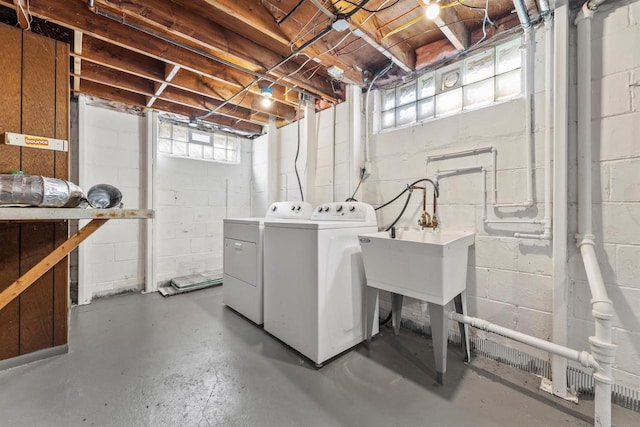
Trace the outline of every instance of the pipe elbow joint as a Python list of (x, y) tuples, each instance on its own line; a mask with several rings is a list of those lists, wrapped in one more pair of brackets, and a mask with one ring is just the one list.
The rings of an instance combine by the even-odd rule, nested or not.
[(578, 245), (577, 245), (579, 249), (586, 245), (592, 246), (595, 250), (595, 236), (592, 234), (586, 234), (581, 236), (577, 236), (579, 240)]
[(602, 320), (608, 321), (612, 319), (614, 315), (613, 305), (610, 299), (591, 299), (592, 313), (593, 317)]

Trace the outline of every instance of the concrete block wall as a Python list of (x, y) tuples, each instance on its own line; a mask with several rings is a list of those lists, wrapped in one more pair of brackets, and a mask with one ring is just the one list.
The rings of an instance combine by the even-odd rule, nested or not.
[[(615, 369), (616, 381), (640, 389), (640, 312), (637, 308), (640, 304), (640, 71), (640, 58), (637, 47), (640, 42), (640, 0), (610, 8), (603, 7), (593, 18), (592, 108), (593, 178), (593, 216), (598, 258), (609, 296), (613, 302), (616, 314), (613, 321), (614, 340), (618, 346)], [(581, 258), (575, 255), (570, 259), (571, 293), (569, 328), (570, 345), (579, 349), (587, 349), (586, 340), (595, 330), (591, 319), (590, 294)], [(580, 182), (571, 187), (579, 188)]]
[[(141, 131), (145, 118), (92, 105), (82, 97), (79, 118), (81, 125), (79, 150), (80, 154), (79, 174), (79, 184), (86, 193), (91, 186), (104, 183), (116, 186), (122, 193), (124, 207), (133, 209), (141, 207), (141, 192), (142, 174), (140, 149), (141, 145)], [(142, 289), (144, 281), (143, 248), (140, 244), (142, 229), (139, 220), (111, 220), (79, 247), (83, 261), (79, 267), (85, 271), (79, 278), (85, 282), (78, 284), (85, 290), (79, 294), (85, 298), (79, 304), (87, 303), (94, 297), (113, 294), (125, 291)]]
[(159, 283), (167, 282), (172, 278), (201, 272), (222, 270), (223, 242), (223, 219), (227, 217), (251, 217), (251, 207), (252, 141), (242, 139), (241, 163), (236, 165), (158, 155), (157, 204), (157, 279)]
[[(618, 382), (640, 389), (640, 318), (635, 309), (640, 301), (640, 196), (640, 138), (640, 56), (632, 53), (640, 40), (640, 2), (636, 1), (595, 15), (594, 26), (593, 92), (594, 96), (594, 215), (598, 254), (607, 287), (616, 308), (615, 339), (619, 347), (615, 375)], [(551, 339), (552, 311), (552, 251), (550, 242), (513, 238), (513, 232), (541, 232), (540, 225), (485, 225), (482, 220), (482, 184), (479, 173), (442, 178), (438, 214), (442, 230), (468, 230), (476, 232), (476, 243), (469, 253), (468, 280), (468, 302), (470, 314), (545, 339)], [(491, 168), (490, 154), (481, 154), (442, 161), (432, 161), (425, 173), (424, 162), (426, 155), (494, 145), (498, 151), (498, 199), (500, 203), (521, 202), (526, 198), (524, 100), (520, 99), (392, 131), (372, 135), (370, 146), (373, 167), (357, 198), (376, 206), (392, 198), (413, 180), (434, 174), (437, 170), (480, 165)], [(534, 206), (528, 209), (488, 209), (488, 218), (520, 218), (541, 219), (544, 211), (544, 86), (544, 30), (536, 30), (536, 52), (534, 130)], [(571, 238), (569, 242), (570, 266), (569, 346), (588, 350), (587, 339), (593, 332), (588, 289), (581, 260)], [(318, 188), (328, 186), (327, 170), (336, 169), (333, 187), (336, 201), (345, 198), (336, 190), (348, 182), (348, 144), (339, 155), (339, 139), (350, 132), (341, 128), (338, 122), (349, 115), (338, 113), (336, 121), (337, 138), (334, 152), (318, 140)], [(574, 95), (570, 99), (569, 206), (570, 236), (577, 231), (576, 112), (576, 101)], [(429, 324), (426, 304), (405, 298), (404, 317), (420, 324)], [(419, 215), (421, 194), (415, 194), (399, 227), (414, 227)], [(378, 214), (380, 228), (392, 222), (405, 202), (401, 199)], [(545, 359), (547, 354), (493, 335), (475, 332), (479, 335)], [(317, 121), (319, 128), (331, 128), (331, 111), (322, 111)], [(571, 31), (571, 57), (575, 58), (575, 31)], [(573, 61), (570, 80), (575, 92), (575, 65)], [(388, 297), (382, 294), (382, 308), (388, 308)], [(338, 164), (343, 158), (345, 162), (344, 171)], [(336, 161), (331, 164), (330, 156), (335, 153)], [(337, 107), (348, 109), (347, 102)]]

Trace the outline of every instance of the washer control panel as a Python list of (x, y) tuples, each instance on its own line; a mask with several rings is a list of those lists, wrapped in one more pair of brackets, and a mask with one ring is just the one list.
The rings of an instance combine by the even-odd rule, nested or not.
[(285, 201), (281, 202), (274, 202), (268, 209), (266, 215), (267, 218), (281, 218), (290, 219), (294, 218), (303, 219), (309, 219), (313, 211), (313, 207), (308, 202), (294, 201)]
[(348, 221), (375, 221), (376, 217), (373, 207), (365, 203), (359, 202), (331, 202), (319, 205), (313, 212), (311, 219), (314, 220), (325, 220)]

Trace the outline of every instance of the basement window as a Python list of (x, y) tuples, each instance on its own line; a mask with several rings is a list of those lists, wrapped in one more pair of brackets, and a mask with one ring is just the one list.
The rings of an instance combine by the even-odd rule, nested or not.
[(416, 80), (397, 87), (382, 90), (379, 107), (380, 115), (379, 130), (383, 131), (479, 108), (521, 96), (522, 88), (521, 36), (474, 54), (460, 61), (420, 75)]
[(235, 164), (240, 163), (240, 141), (237, 136), (219, 132), (191, 128), (187, 125), (179, 124), (168, 121), (159, 121), (158, 126), (158, 151), (163, 154), (178, 157)]

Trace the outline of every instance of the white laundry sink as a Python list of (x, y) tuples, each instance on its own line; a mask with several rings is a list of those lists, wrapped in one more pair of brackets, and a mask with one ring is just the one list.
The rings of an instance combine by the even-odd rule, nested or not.
[(368, 286), (442, 305), (446, 304), (466, 288), (468, 249), (475, 242), (475, 234), (470, 232), (435, 231), (429, 230), (398, 230), (394, 239), (388, 231), (359, 235), (360, 243)]

